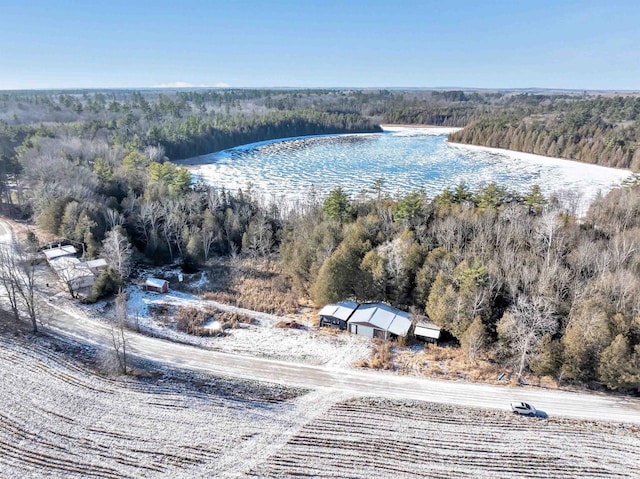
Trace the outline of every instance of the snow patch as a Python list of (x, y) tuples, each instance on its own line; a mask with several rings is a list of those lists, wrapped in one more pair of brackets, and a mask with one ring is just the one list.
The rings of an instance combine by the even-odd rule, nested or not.
[[(285, 317), (248, 310), (210, 300), (204, 300), (194, 295), (174, 290), (162, 295), (146, 292), (134, 285), (128, 288), (128, 313), (130, 318), (134, 318), (142, 331), (173, 340), (225, 352), (236, 353), (274, 359), (340, 368), (349, 368), (355, 362), (369, 355), (371, 342), (369, 338), (346, 333), (336, 333), (324, 330), (316, 330), (309, 324), (294, 315)], [(239, 329), (228, 329), (222, 337), (199, 337), (177, 331), (171, 321), (165, 323), (155, 318), (149, 309), (154, 307), (190, 307), (200, 309), (212, 307), (222, 311), (235, 312), (254, 319), (252, 324), (241, 323)], [(306, 327), (302, 329), (288, 329), (275, 327), (280, 321), (295, 319)], [(220, 327), (220, 322), (213, 320), (204, 326), (213, 330)]]

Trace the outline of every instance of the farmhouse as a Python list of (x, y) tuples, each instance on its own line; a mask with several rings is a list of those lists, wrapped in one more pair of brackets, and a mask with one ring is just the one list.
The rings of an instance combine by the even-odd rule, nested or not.
[(94, 274), (85, 262), (81, 262), (76, 258), (71, 256), (59, 256), (49, 260), (49, 264), (56, 273), (60, 279), (75, 291), (86, 288), (92, 287), (96, 279)]
[(144, 283), (143, 288), (146, 291), (151, 291), (161, 293), (167, 293), (169, 289), (169, 283), (167, 280), (149, 277)]
[(359, 304), (353, 301), (346, 300), (336, 304), (329, 304), (323, 307), (319, 312), (320, 318), (320, 326), (328, 326), (335, 329), (346, 330), (347, 328), (347, 321), (353, 313), (358, 308)]
[[(384, 303), (368, 303), (360, 304), (353, 301), (346, 300), (338, 303), (325, 305), (319, 312), (320, 320), (319, 325), (342, 330), (347, 330), (352, 333), (369, 337), (387, 339), (394, 337), (404, 337), (408, 335), (412, 324), (412, 316), (408, 313), (400, 310)], [(415, 328), (415, 336), (425, 341), (438, 342), (442, 330), (436, 325), (426, 320), (418, 322)]]
[(106, 260), (101, 258), (84, 262), (82, 262), (76, 257), (78, 253), (77, 249), (71, 245), (60, 245), (42, 251), (48, 263), (55, 272), (61, 281), (65, 283), (69, 288), (76, 292), (83, 289), (93, 287), (94, 284), (101, 271), (107, 268), (108, 264)]
[(412, 322), (410, 314), (392, 307), (383, 303), (367, 303), (360, 305), (348, 320), (348, 330), (353, 333), (365, 336), (376, 338), (388, 339), (393, 336), (403, 337), (407, 335), (412, 324)]

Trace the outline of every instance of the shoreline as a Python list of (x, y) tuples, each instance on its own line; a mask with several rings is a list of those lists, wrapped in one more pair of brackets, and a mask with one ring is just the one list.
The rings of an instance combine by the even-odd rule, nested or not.
[[(426, 188), (434, 195), (438, 194), (450, 183), (464, 182), (471, 185), (482, 185), (495, 180), (515, 190), (525, 191), (525, 184), (537, 184), (545, 195), (571, 195), (572, 206), (578, 216), (583, 215), (599, 192), (606, 192), (617, 187), (634, 174), (631, 170), (597, 165), (578, 161), (495, 148), (447, 141), (446, 132), (452, 129), (424, 125), (413, 127), (385, 124), (382, 134), (352, 134), (356, 136), (377, 137), (388, 148), (394, 137), (400, 138), (399, 149), (407, 143), (413, 145), (412, 156), (414, 163), (406, 165), (400, 157), (400, 170), (375, 156), (365, 162), (361, 158), (354, 168), (366, 168), (369, 174), (375, 170), (381, 175), (399, 175), (393, 192), (409, 191), (411, 187)], [(258, 164), (248, 169), (246, 162), (233, 161), (235, 157), (222, 151), (177, 162), (181, 166), (187, 167), (193, 176), (209, 184), (223, 184), (230, 189), (243, 188), (250, 182), (256, 189), (285, 197), (294, 202), (300, 199), (300, 190), (317, 184), (317, 176), (311, 176), (304, 165), (297, 170), (291, 166), (297, 161), (307, 161), (295, 153), (281, 166), (282, 158), (273, 152), (264, 159), (254, 159)], [(352, 172), (339, 174), (345, 168), (329, 159), (319, 159), (310, 169), (326, 181), (330, 179), (356, 192), (362, 188), (362, 179), (354, 178)], [(261, 144), (279, 143), (294, 140), (343, 135), (313, 135), (273, 140), (237, 147), (232, 150), (252, 149)], [(420, 149), (420, 137), (431, 137), (435, 143), (424, 151)], [(459, 157), (464, 172), (449, 162), (456, 162)], [(435, 164), (434, 175), (427, 174), (431, 164)], [(286, 160), (289, 149), (285, 146), (282, 153)], [(391, 162), (399, 159), (392, 155)], [(396, 148), (391, 153), (398, 154)]]
[[(626, 172), (630, 175), (635, 173), (631, 169), (600, 165), (569, 158), (555, 157), (544, 155), (503, 148), (491, 147), (466, 143), (452, 142), (446, 139), (446, 144), (453, 147), (464, 148), (474, 151), (483, 151), (506, 155), (516, 159), (525, 160), (537, 160), (544, 159), (556, 161), (567, 161), (577, 164), (586, 165), (603, 168), (610, 170), (621, 171)], [(407, 124), (380, 124), (379, 126), (386, 131), (395, 131), (417, 129), (429, 130), (441, 134), (453, 133), (462, 130), (462, 127), (446, 127), (434, 125), (427, 125), (421, 124), (417, 125)]]
[(449, 146), (454, 148), (465, 149), (472, 151), (485, 152), (500, 154), (516, 159), (531, 162), (545, 160), (553, 164), (567, 164), (562, 162), (569, 162), (576, 165), (585, 165), (591, 168), (600, 168), (604, 171), (614, 171), (627, 174), (628, 177), (635, 173), (629, 169), (605, 166), (573, 159), (559, 157), (555, 157), (501, 148), (454, 142), (447, 140), (446, 143)]
[(391, 131), (414, 130), (426, 130), (436, 134), (445, 134), (454, 133), (463, 129), (462, 127), (454, 127), (431, 125), (427, 125), (421, 124), (417, 125), (405, 124), (378, 124), (385, 131)]

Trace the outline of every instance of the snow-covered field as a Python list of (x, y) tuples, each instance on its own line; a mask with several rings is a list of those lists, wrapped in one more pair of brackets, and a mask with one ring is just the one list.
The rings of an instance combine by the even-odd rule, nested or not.
[(635, 477), (637, 473), (637, 453), (640, 442), (639, 432), (623, 426), (556, 420), (540, 421), (536, 419), (515, 417), (510, 413), (470, 408), (466, 409), (426, 403), (393, 402), (382, 400), (359, 399), (339, 403), (307, 425), (290, 439), (284, 447), (255, 472), (255, 477), (292, 477), (300, 475), (315, 477), (357, 477), (510, 478), (585, 478)]
[(55, 339), (0, 335), (0, 342), (0, 477), (20, 479), (30, 477), (68, 478), (215, 477), (294, 477), (298, 476), (363, 478), (434, 477), (540, 478), (553, 477), (636, 477), (640, 434), (636, 426), (557, 419), (540, 420), (513, 416), (510, 412), (422, 403), (350, 398), (329, 388), (309, 392), (249, 382), (227, 380), (161, 369), (146, 379), (108, 378), (95, 374), (86, 364), (94, 358), (91, 349)]
[[(346, 333), (338, 334), (325, 330), (317, 330), (298, 315), (283, 317), (248, 310), (208, 300), (203, 300), (194, 295), (172, 290), (168, 294), (146, 293), (136, 286), (131, 286), (128, 290), (129, 295), (128, 312), (130, 318), (138, 318), (142, 330), (154, 335), (225, 352), (230, 352), (289, 361), (340, 368), (350, 367), (352, 363), (367, 356), (370, 351), (370, 339)], [(199, 337), (176, 331), (175, 324), (162, 322), (151, 315), (150, 306), (191, 307), (202, 309), (208, 306), (223, 311), (233, 311), (254, 319), (252, 324), (241, 323), (239, 329), (228, 329), (222, 337)], [(295, 319), (304, 327), (300, 329), (277, 328), (276, 324), (284, 319)]]

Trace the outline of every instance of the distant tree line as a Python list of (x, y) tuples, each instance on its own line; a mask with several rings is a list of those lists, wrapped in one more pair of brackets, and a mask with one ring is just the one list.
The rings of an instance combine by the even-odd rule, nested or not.
[(425, 124), (465, 128), (449, 137), (451, 141), (503, 148), (588, 162), (608, 166), (640, 169), (639, 134), (640, 97), (575, 94), (539, 94), (503, 91), (410, 91), (319, 89), (301, 90), (221, 89), (217, 90), (171, 91), (152, 90), (143, 92), (122, 90), (51, 92), (7, 92), (0, 95), (0, 144), (9, 144), (17, 132), (48, 127), (52, 135), (71, 134), (91, 139), (106, 139), (111, 143), (125, 144), (135, 142), (142, 146), (162, 146), (170, 159), (177, 159), (227, 148), (250, 142), (298, 135), (379, 131), (378, 123)]

